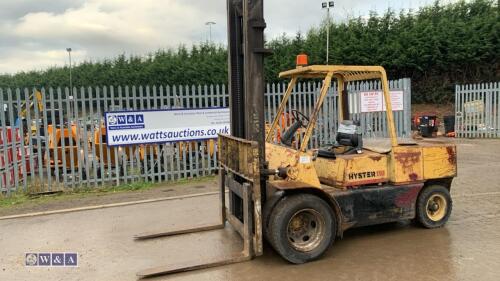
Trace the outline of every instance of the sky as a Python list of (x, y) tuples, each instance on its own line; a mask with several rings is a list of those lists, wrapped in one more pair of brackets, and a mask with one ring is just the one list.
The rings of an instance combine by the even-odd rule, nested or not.
[[(86, 60), (96, 61), (105, 58), (113, 58), (120, 54), (145, 55), (160, 48), (174, 48), (182, 44), (187, 46), (209, 40), (209, 27), (205, 22), (216, 22), (212, 27), (212, 42), (226, 44), (226, 0), (0, 0), (0, 73), (15, 73), (20, 71), (39, 70), (52, 66), (63, 66), (68, 64), (68, 55), (66, 48), (71, 47), (73, 62), (77, 64)], [(297, 31), (305, 31), (314, 26), (318, 26), (327, 13), (321, 9), (321, 0), (264, 0), (265, 19), (267, 23), (266, 38), (270, 39), (285, 33), (293, 36)], [(336, 0), (334, 9), (330, 11), (333, 20), (342, 21), (350, 17), (367, 16), (371, 10), (381, 14), (389, 7), (397, 11), (404, 9), (417, 9), (422, 6), (432, 4), (435, 0)], [(440, 0), (445, 3), (453, 2), (457, 0)]]

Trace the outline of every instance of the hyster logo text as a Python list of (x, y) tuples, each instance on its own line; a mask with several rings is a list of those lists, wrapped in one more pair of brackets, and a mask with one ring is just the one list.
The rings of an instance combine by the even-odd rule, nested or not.
[(382, 177), (386, 174), (385, 173), (384, 171), (376, 171), (378, 172), (373, 171), (369, 171), (367, 172), (353, 173), (349, 173), (348, 177), (350, 181), (351, 180), (357, 180), (371, 178), (378, 177)]

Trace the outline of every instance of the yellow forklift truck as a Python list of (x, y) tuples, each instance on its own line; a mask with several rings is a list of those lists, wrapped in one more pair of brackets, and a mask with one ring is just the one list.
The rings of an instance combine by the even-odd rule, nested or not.
[[(207, 262), (181, 262), (161, 266), (155, 265), (136, 274), (141, 278), (218, 266), (249, 260), (263, 254), (263, 238), (286, 260), (296, 265), (318, 259), (349, 228), (406, 220), (414, 220), (427, 229), (441, 227), (447, 222), (452, 210), (450, 192), (452, 180), (457, 173), (455, 144), (436, 141), (420, 141), (397, 139), (386, 72), (382, 66), (307, 65), (305, 55), (297, 58), (297, 68), (280, 73), (280, 78), (291, 79), (270, 129), (265, 134), (263, 56), (270, 51), (264, 49), (263, 30), (266, 25), (263, 19), (263, 0), (241, 1), (228, 0), (229, 74), (231, 125), (231, 135), (219, 135), (218, 142), (221, 223), (213, 225), (203, 224), (191, 228), (139, 234), (135, 238), (139, 240), (219, 229), (229, 225), (242, 236), (243, 244), (240, 254)], [(387, 111), (388, 139), (364, 140), (358, 120), (351, 120), (346, 83), (368, 80), (380, 81)], [(292, 111), (294, 122), (277, 142), (275, 136), (279, 120), (295, 85), (299, 79), (323, 79), (323, 84), (311, 114), (307, 116), (296, 110)], [(308, 144), (316, 125), (320, 110), (333, 80), (337, 81), (339, 111), (337, 119), (339, 123), (335, 145), (308, 150)], [(299, 148), (292, 147), (291, 140), (300, 128), (304, 129)]]
[[(292, 135), (300, 126), (306, 130), (299, 149), (289, 148), (287, 138), (278, 143), (271, 142), (272, 134), (268, 135), (266, 141), (265, 159), (268, 163), (268, 169), (277, 171), (267, 180), (267, 195), (273, 194), (264, 209), (263, 226), (267, 240), (282, 257), (293, 263), (302, 263), (318, 258), (337, 237), (341, 237), (344, 231), (349, 228), (408, 219), (414, 219), (426, 228), (442, 227), (451, 215), (452, 203), (450, 195), (451, 181), (456, 175), (456, 149), (455, 144), (435, 141), (423, 142), (397, 138), (392, 111), (386, 71), (381, 66), (333, 66), (315, 65), (311, 66), (299, 66), (295, 69), (280, 73), (280, 77), (292, 79), (277, 114), (281, 113), (298, 79), (322, 78), (323, 86), (311, 116), (306, 116), (298, 111), (293, 111), (295, 122), (284, 135)], [(347, 83), (375, 79), (381, 81), (383, 94), (387, 107), (388, 133), (390, 139), (363, 139), (359, 124), (356, 120), (350, 120), (347, 93), (344, 88)], [(335, 145), (308, 150), (308, 142), (314, 130), (320, 109), (333, 79), (337, 81), (339, 97), (339, 125)], [(276, 128), (278, 120), (274, 120), (270, 132)]]

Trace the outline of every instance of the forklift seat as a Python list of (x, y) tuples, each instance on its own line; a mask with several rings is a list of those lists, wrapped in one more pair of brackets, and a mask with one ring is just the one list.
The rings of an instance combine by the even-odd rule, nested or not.
[(390, 138), (368, 138), (370, 139), (365, 139), (363, 144), (363, 148), (377, 153), (385, 154), (390, 152), (392, 148)]

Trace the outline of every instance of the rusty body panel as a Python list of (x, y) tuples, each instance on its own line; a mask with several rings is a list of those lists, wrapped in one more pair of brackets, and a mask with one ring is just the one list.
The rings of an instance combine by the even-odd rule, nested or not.
[(313, 150), (303, 152), (281, 145), (266, 143), (266, 159), (269, 159), (269, 168), (274, 169), (287, 167), (287, 177), (283, 179), (277, 176), (268, 179), (277, 189), (294, 189), (302, 187), (321, 188), (321, 184), (343, 189), (382, 183), (389, 183), (398, 185), (421, 182), (434, 179), (451, 178), (456, 176), (456, 146), (451, 143), (441, 143), (437, 144), (427, 143), (419, 143), (415, 145), (398, 146), (393, 148), (389, 153), (383, 154), (364, 149), (362, 153), (345, 155), (340, 154), (334, 159), (315, 157)]
[(388, 182), (387, 159), (387, 155), (381, 155), (364, 149), (362, 154), (340, 155), (335, 159), (331, 159), (318, 157), (314, 163), (317, 172), (321, 182), (325, 184), (343, 189), (351, 187)]
[(390, 169), (391, 177), (391, 182), (398, 184), (419, 181), (423, 180), (423, 163), (422, 150), (420, 147), (410, 146), (399, 146), (393, 148), (391, 152)]
[(452, 143), (441, 142), (439, 143), (430, 143), (422, 142), (412, 146), (400, 146), (393, 149), (390, 163), (391, 167), (391, 182), (395, 184), (399, 184), (445, 178), (452, 178), (457, 175), (456, 160), (456, 146)]
[(456, 149), (456, 145), (448, 145), (444, 146), (441, 145), (437, 146), (426, 146), (423, 148), (424, 168), (423, 170), (425, 179), (432, 179), (453, 177), (457, 177), (457, 168)]
[(313, 152), (311, 151), (300, 152), (295, 149), (276, 144), (266, 143), (266, 159), (268, 159), (269, 168), (273, 169), (277, 169), (281, 167), (287, 168), (287, 175), (286, 179), (280, 179), (276, 176), (274, 180), (280, 181), (274, 184), (277, 187), (282, 187), (283, 189), (298, 188), (300, 184), (294, 183), (286, 183), (289, 182), (300, 182), (305, 187), (320, 188), (321, 186), (314, 164), (313, 157)]

